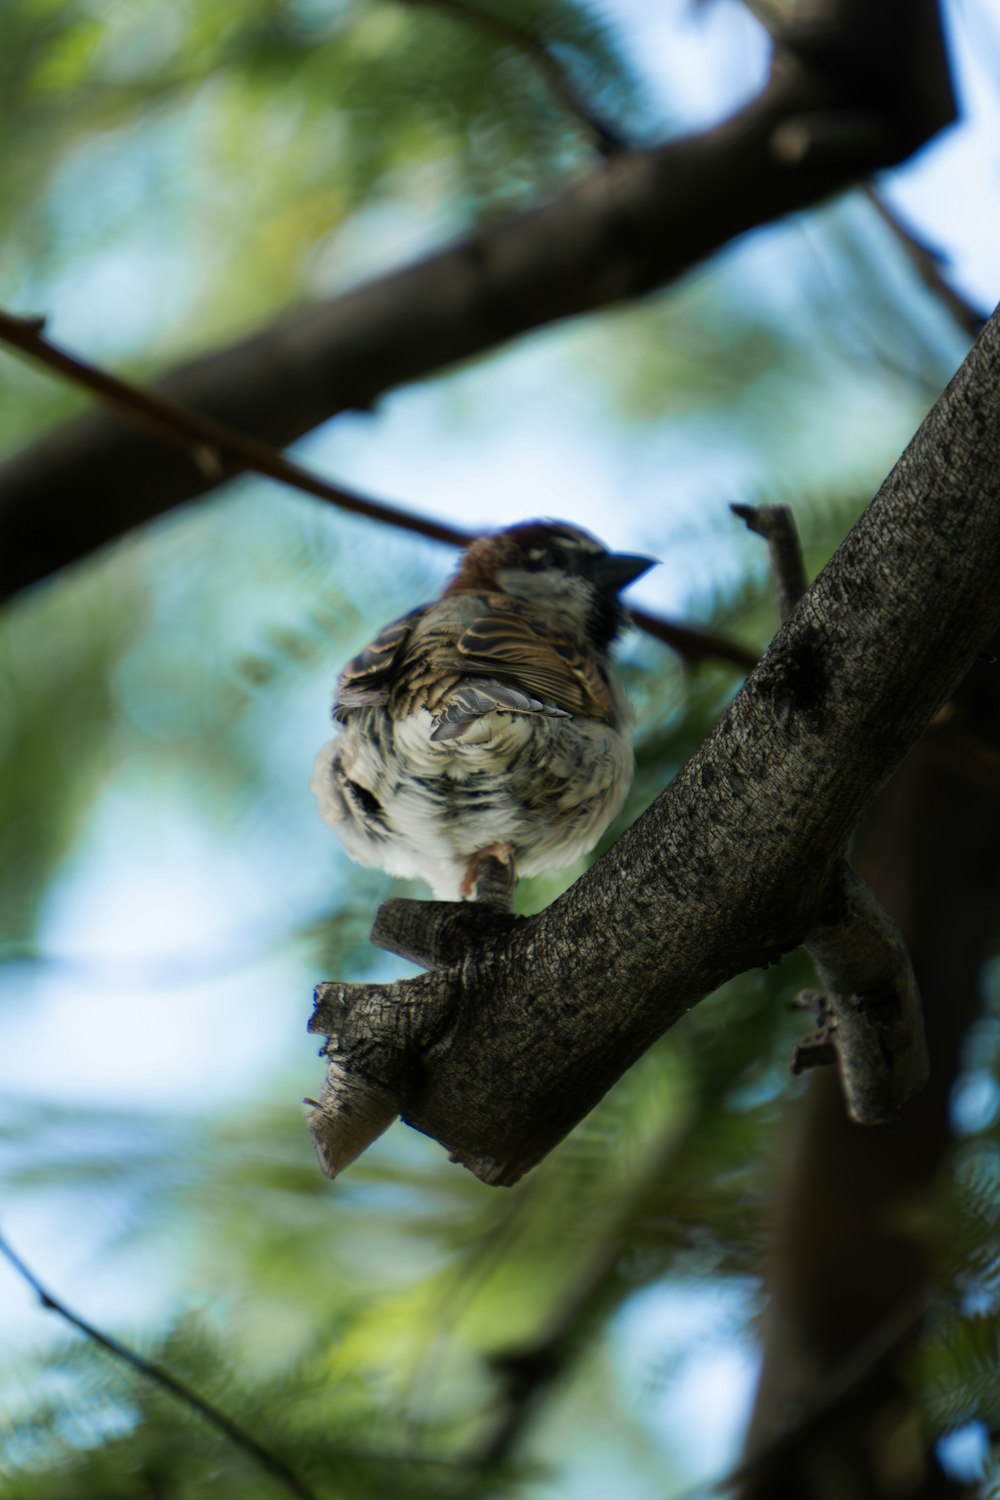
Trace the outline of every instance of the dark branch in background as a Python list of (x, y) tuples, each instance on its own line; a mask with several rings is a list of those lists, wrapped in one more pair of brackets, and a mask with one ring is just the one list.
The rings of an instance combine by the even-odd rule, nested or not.
[[(298, 309), (247, 340), (176, 369), (161, 385), (168, 398), (280, 449), (341, 411), (370, 409), (381, 394), (505, 344), (529, 330), (639, 297), (667, 284), (735, 237), (821, 200), (881, 168), (899, 163), (955, 117), (936, 0), (881, 0), (880, 5), (809, 6), (828, 22), (786, 31), (776, 47), (771, 77), (759, 99), (709, 131), (646, 149), (619, 152), (551, 203), (511, 216), (426, 259), (339, 297)], [(7, 462), (0, 474), (0, 598), (11, 595), (166, 510), (216, 487), (227, 471), (166, 452), (110, 415), (82, 418), (44, 436)]]
[(492, 34), (502, 42), (512, 46), (529, 58), (540, 73), (558, 105), (583, 128), (592, 139), (598, 151), (607, 157), (624, 149), (628, 144), (623, 136), (606, 125), (581, 97), (570, 76), (544, 39), (526, 27), (469, 0), (402, 0), (413, 8), (420, 6), (436, 9)]
[(631, 608), (628, 615), (636, 627), (668, 646), (693, 665), (707, 659), (716, 659), (728, 662), (745, 671), (752, 670), (759, 658), (756, 653), (717, 633), (667, 620), (643, 610)]
[(720, 1479), (699, 1484), (684, 1492), (676, 1500), (700, 1500), (704, 1497), (722, 1496), (779, 1461), (787, 1452), (808, 1446), (811, 1434), (826, 1423), (834, 1413), (863, 1399), (867, 1385), (879, 1375), (884, 1366), (903, 1350), (923, 1319), (923, 1308), (910, 1306), (895, 1310), (864, 1344), (854, 1350), (825, 1377), (819, 1390), (806, 1401), (800, 1415), (771, 1439), (753, 1450)]
[(793, 1047), (792, 1070), (797, 1073), (809, 1067), (837, 1064), (850, 1118), (859, 1123), (882, 1123), (895, 1117), (907, 1099), (926, 1083), (930, 1069), (920, 997), (907, 948), (894, 922), (865, 882), (844, 862), (832, 873), (824, 917), (803, 939), (824, 988), (816, 1000), (817, 1030)]
[(53, 1312), (84, 1334), (88, 1340), (104, 1349), (200, 1416), (263, 1469), (279, 1481), (300, 1500), (318, 1500), (317, 1493), (286, 1464), (258, 1442), (249, 1433), (192, 1389), (160, 1366), (148, 1360), (72, 1311), (45, 1287), (4, 1237), (0, 1234), (0, 1253), (36, 1295), (44, 1308)]
[[(937, 715), (927, 739), (927, 748), (939, 763), (947, 767), (956, 776), (983, 789), (995, 797), (1000, 795), (1000, 750), (969, 732), (967, 727), (955, 721), (954, 705), (948, 704)], [(996, 660), (992, 657), (990, 664), (995, 666)]]
[[(215, 473), (256, 472), (346, 511), (442, 543), (464, 548), (472, 539), (473, 533), (343, 488), (290, 461), (270, 445), (115, 376), (57, 346), (45, 337), (42, 322), (18, 318), (0, 310), (0, 339), (88, 391), (163, 441), (187, 451), (193, 465), (211, 468)], [(637, 626), (694, 663), (707, 658), (722, 658), (744, 669), (753, 668), (756, 654), (716, 634), (637, 610), (632, 617)]]
[(909, 258), (924, 286), (943, 303), (958, 326), (972, 339), (976, 338), (984, 325), (987, 315), (972, 305), (948, 280), (943, 272), (943, 256), (909, 228), (881, 192), (870, 183), (862, 186), (862, 191), (885, 225), (891, 230)]
[[(957, 325), (972, 339), (976, 339), (988, 316), (973, 305), (952, 285), (943, 272), (943, 256), (914, 233), (873, 182), (861, 184), (861, 191), (908, 256), (925, 287), (944, 304)], [(778, 12), (764, 0), (741, 0), (744, 7), (776, 43), (781, 43), (784, 23)]]

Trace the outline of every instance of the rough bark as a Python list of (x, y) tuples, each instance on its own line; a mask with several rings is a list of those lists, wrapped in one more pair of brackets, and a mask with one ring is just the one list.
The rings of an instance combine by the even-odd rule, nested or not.
[[(1000, 623), (1000, 503), (1000, 315), (996, 315), (859, 522), (807, 593), (702, 749), (644, 815), (584, 878), (547, 910), (421, 977), (390, 986), (321, 985), (312, 1029), (330, 1035), (328, 1091), (312, 1114), (312, 1128), (330, 1169), (339, 1169), (399, 1112), (488, 1182), (510, 1183), (553, 1147), (653, 1040), (721, 982), (750, 967), (763, 965), (844, 920), (842, 858), (859, 817)], [(866, 1020), (892, 1034), (903, 997), (890, 995), (898, 955), (890, 943), (884, 951), (884, 984), (869, 974), (870, 993), (857, 998)], [(920, 1078), (895, 1079), (896, 1060), (877, 1045), (860, 1053), (862, 1095), (872, 1085), (896, 1103)], [(455, 914), (428, 902), (413, 909), (406, 942), (433, 954), (439, 922)]]
[[(528, 330), (644, 294), (673, 280), (733, 237), (808, 205), (909, 155), (955, 116), (935, 0), (824, 0), (779, 39), (771, 79), (759, 99), (713, 130), (650, 148), (619, 153), (551, 204), (512, 217), (442, 252), (336, 299), (302, 308), (249, 339), (177, 369), (161, 385), (171, 399), (271, 443), (285, 445), (342, 410), (369, 408), (385, 391), (503, 344)], [(111, 414), (81, 419), (41, 439), (9, 462), (0, 474), (0, 598), (10, 595), (167, 509), (209, 491), (240, 469), (231, 461), (208, 467), (194, 454), (171, 451)]]

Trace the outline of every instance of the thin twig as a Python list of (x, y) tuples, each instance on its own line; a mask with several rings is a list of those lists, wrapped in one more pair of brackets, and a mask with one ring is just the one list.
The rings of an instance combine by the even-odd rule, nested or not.
[(559, 106), (574, 118), (593, 139), (597, 149), (603, 155), (608, 156), (628, 148), (625, 138), (602, 121), (583, 100), (566, 70), (543, 39), (527, 27), (469, 0), (405, 0), (405, 3), (428, 5), (487, 31), (515, 48), (531, 60), (540, 73)]
[(186, 1384), (158, 1365), (148, 1360), (72, 1311), (43, 1285), (31, 1269), (14, 1250), (4, 1236), (0, 1233), (0, 1252), (26, 1284), (34, 1291), (43, 1307), (53, 1312), (83, 1333), (86, 1337), (141, 1374), (189, 1408), (197, 1412), (233, 1444), (252, 1457), (257, 1464), (286, 1486), (300, 1500), (318, 1500), (318, 1494), (286, 1464), (258, 1442), (246, 1431)]
[(785, 505), (756, 506), (743, 504), (731, 504), (730, 509), (733, 514), (742, 519), (750, 530), (767, 541), (780, 620), (783, 624), (788, 619), (806, 591), (807, 583), (803, 556), (793, 515), (789, 507)]
[(712, 658), (726, 661), (745, 671), (753, 670), (759, 659), (758, 654), (730, 639), (710, 631), (671, 621), (642, 610), (633, 608), (629, 610), (629, 617), (638, 629), (667, 645), (688, 661), (696, 664), (702, 660)]
[[(143, 1375), (185, 1405), (199, 1413), (203, 1418), (287, 1487), (301, 1500), (319, 1500), (317, 1493), (280, 1459), (263, 1447), (241, 1427), (190, 1387), (158, 1365), (148, 1360), (72, 1311), (46, 1288), (1, 1233), (0, 1253), (37, 1296), (42, 1306), (78, 1329), (89, 1339)], [(441, 1456), (416, 1452), (375, 1451), (349, 1446), (339, 1445), (327, 1453), (332, 1458), (358, 1460), (374, 1464), (397, 1466), (417, 1465), (459, 1470), (473, 1469), (475, 1465), (460, 1456)]]
[(906, 252), (919, 278), (932, 293), (941, 300), (959, 327), (973, 339), (979, 336), (987, 316), (961, 295), (943, 274), (941, 254), (914, 233), (872, 183), (863, 184), (861, 191)]
[(315, 496), (346, 511), (445, 543), (465, 547), (472, 539), (472, 534), (427, 517), (414, 517), (401, 508), (365, 497), (329, 482), (287, 459), (273, 446), (156, 393), (120, 379), (52, 343), (44, 334), (44, 320), (19, 318), (0, 309), (0, 339), (90, 391), (127, 418), (151, 431), (159, 438), (185, 450), (200, 468), (212, 468), (221, 479), (226, 458), (232, 462), (232, 474), (250, 470)]
[[(232, 476), (242, 472), (258, 473), (324, 501), (344, 511), (448, 545), (465, 548), (475, 534), (446, 523), (347, 490), (286, 459), (275, 447), (148, 389), (116, 377), (56, 345), (44, 336), (44, 320), (17, 317), (0, 309), (0, 340), (87, 390), (128, 420), (153, 432), (160, 439), (189, 452), (193, 462), (223, 471), (223, 460), (229, 460)], [(755, 665), (757, 656), (743, 647), (716, 634), (635, 610), (632, 616), (637, 626), (693, 662), (712, 657), (728, 661), (746, 671)]]

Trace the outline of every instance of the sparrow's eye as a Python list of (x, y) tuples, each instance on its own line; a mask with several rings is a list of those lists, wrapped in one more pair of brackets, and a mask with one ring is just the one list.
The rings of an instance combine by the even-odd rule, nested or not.
[(563, 543), (552, 543), (547, 550), (545, 566), (563, 571), (568, 574), (588, 577), (595, 555), (571, 541)]
[(533, 572), (549, 570), (572, 574), (586, 573), (589, 561), (596, 556), (603, 555), (603, 548), (593, 540), (567, 531), (548, 529), (542, 537), (531, 538), (535, 544), (524, 548), (522, 567)]
[(549, 543), (544, 547), (531, 548), (525, 555), (525, 565), (528, 571), (536, 572), (551, 569), (570, 571), (573, 565), (568, 550), (555, 543)]

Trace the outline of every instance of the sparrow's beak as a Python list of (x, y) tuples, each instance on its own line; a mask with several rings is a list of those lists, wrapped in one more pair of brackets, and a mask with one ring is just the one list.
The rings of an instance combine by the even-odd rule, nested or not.
[(657, 559), (635, 555), (608, 553), (596, 558), (591, 562), (592, 576), (597, 586), (612, 592), (618, 592), (635, 581), (658, 563)]

